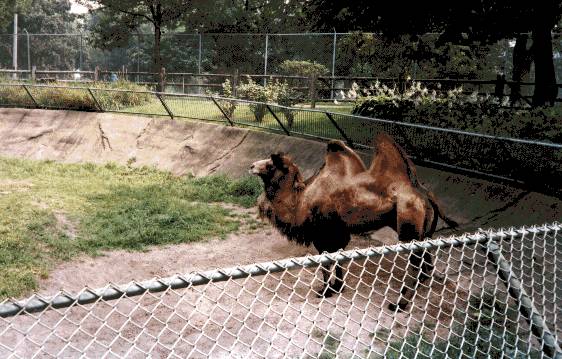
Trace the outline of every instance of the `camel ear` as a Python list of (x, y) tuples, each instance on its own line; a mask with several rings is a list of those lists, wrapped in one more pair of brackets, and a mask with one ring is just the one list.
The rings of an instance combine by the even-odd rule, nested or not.
[(300, 172), (297, 172), (295, 175), (293, 187), (295, 191), (300, 191), (304, 190), (306, 186), (305, 185), (302, 175), (301, 176)]
[(284, 153), (283, 152), (279, 152), (277, 153), (271, 154), (271, 158), (273, 162), (274, 165), (279, 168), (284, 168), (286, 167), (283, 159)]

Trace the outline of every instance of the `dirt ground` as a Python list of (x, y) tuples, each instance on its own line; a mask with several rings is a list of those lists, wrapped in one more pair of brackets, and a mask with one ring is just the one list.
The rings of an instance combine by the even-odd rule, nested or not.
[[(239, 232), (228, 235), (225, 239), (212, 239), (201, 242), (155, 247), (143, 252), (134, 252), (121, 250), (106, 252), (97, 257), (83, 256), (58, 266), (50, 273), (48, 278), (41, 280), (39, 293), (43, 295), (51, 295), (59, 290), (78, 291), (87, 286), (91, 288), (103, 287), (108, 283), (123, 284), (134, 280), (141, 281), (156, 277), (165, 277), (197, 271), (203, 271), (302, 256), (319, 254), (313, 247), (306, 247), (290, 242), (271, 226), (262, 222), (258, 229), (249, 229), (243, 225)], [(379, 245), (397, 243), (397, 234), (388, 227), (365, 236), (354, 236), (346, 249), (363, 248)], [(257, 220), (257, 208), (246, 209), (236, 208), (236, 212), (249, 213), (252, 219)]]
[[(376, 259), (347, 264), (346, 291), (329, 299), (318, 298), (314, 290), (320, 287), (318, 269), (298, 269), (261, 277), (227, 281), (182, 289), (78, 306), (0, 320), (0, 356), (73, 358), (80, 357), (182, 358), (189, 357), (235, 358), (318, 357), (384, 357), (389, 342), (405, 338), (410, 331), (429, 330), (425, 340), (446, 340), (451, 327), (454, 311), (465, 308), (469, 293), (479, 293), (485, 283), (497, 283), (497, 278), (485, 255), (473, 249), (462, 251), (450, 249), (436, 253), (436, 272), (432, 279), (417, 291), (411, 307), (404, 313), (389, 312), (386, 304), (396, 300), (406, 262), (404, 256), (391, 255)], [(133, 157), (138, 165), (149, 165), (178, 174), (192, 173), (202, 175), (218, 172), (236, 175), (247, 171), (248, 164), (279, 149), (293, 155), (306, 174), (314, 172), (321, 164), (325, 145), (321, 143), (226, 127), (103, 114), (56, 111), (5, 109), (0, 111), (0, 155), (33, 159), (49, 159), (65, 162), (125, 162)], [(58, 266), (40, 284), (40, 295), (50, 296), (61, 290), (72, 293), (88, 288), (106, 287), (109, 283), (122, 284), (154, 278), (314, 254), (315, 250), (290, 243), (268, 225), (253, 229), (246, 227), (226, 238), (151, 249), (144, 252), (114, 251), (95, 258), (81, 257)], [(543, 223), (560, 219), (562, 205), (559, 199), (430, 169), (418, 168), (420, 177), (443, 203), (446, 213), (461, 223), (461, 231), (493, 227)], [(367, 236), (355, 236), (347, 249), (396, 243), (396, 232), (386, 228)]]
[[(319, 268), (300, 269), (253, 278), (242, 279), (128, 298), (17, 317), (6, 322), (0, 321), (0, 358), (3, 344), (22, 357), (36, 356), (77, 357), (83, 354), (87, 357), (168, 357), (259, 358), (304, 357), (382, 357), (389, 341), (403, 338), (409, 330), (419, 330), (426, 323), (433, 322), (430, 332), (434, 339), (445, 338), (452, 319), (454, 305), (466, 302), (468, 290), (474, 284), (449, 267), (451, 258), (460, 259), (448, 251), (436, 261), (440, 274), (419, 290), (413, 306), (406, 312), (397, 314), (386, 308), (389, 303), (395, 301), (406, 261), (405, 257), (394, 255), (352, 262), (346, 265), (346, 287), (343, 293), (328, 299), (318, 298), (314, 290), (321, 286)], [(41, 294), (51, 295), (62, 288), (73, 294), (87, 286), (91, 288), (105, 287), (108, 283), (125, 284), (132, 281), (288, 258), (316, 254), (313, 248), (306, 248), (289, 242), (273, 229), (265, 226), (251, 232), (245, 229), (224, 239), (215, 239), (204, 242), (156, 248), (143, 252), (114, 251), (95, 258), (84, 257), (58, 266), (41, 285)], [(392, 229), (386, 228), (366, 236), (355, 236), (347, 249), (397, 243), (397, 235)], [(464, 289), (456, 285), (464, 281)]]

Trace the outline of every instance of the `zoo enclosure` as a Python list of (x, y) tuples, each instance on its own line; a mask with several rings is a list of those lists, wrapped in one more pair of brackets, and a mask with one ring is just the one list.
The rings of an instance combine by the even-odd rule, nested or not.
[(482, 177), (496, 181), (505, 181), (513, 185), (520, 185), (560, 196), (562, 177), (562, 144), (504, 137), (395, 121), (296, 107), (285, 107), (279, 105), (212, 96), (80, 87), (13, 84), (0, 84), (0, 106), (74, 110), (100, 111), (185, 118), (219, 122), (231, 126), (249, 126), (292, 136), (298, 136), (322, 140), (339, 139), (356, 148), (370, 151), (373, 147), (373, 141), (377, 134), (384, 131), (392, 136), (418, 164)]
[[(405, 37), (389, 43), (378, 33), (309, 33), (263, 34), (217, 33), (193, 34), (169, 33), (162, 37), (162, 57), (166, 68), (169, 90), (192, 93), (203, 88), (219, 88), (223, 80), (242, 74), (250, 75), (257, 81), (267, 81), (268, 76), (280, 76), (280, 64), (285, 60), (308, 60), (324, 65), (328, 71), (320, 79), (319, 98), (334, 98), (336, 92), (349, 90), (353, 81), (364, 83), (376, 79), (396, 82), (407, 75), (416, 80), (427, 80), (430, 84), (438, 81), (445, 85), (464, 85), (468, 93), (473, 91), (491, 93), (495, 91), (497, 74), (503, 74), (505, 79), (511, 80), (513, 40), (508, 38), (489, 45), (475, 45), (468, 51), (466, 46), (438, 43), (438, 34), (424, 34), (419, 36), (415, 50)], [(97, 50), (90, 45), (88, 33), (72, 34), (18, 34), (18, 48), (19, 66), (15, 70), (12, 62), (13, 34), (0, 34), (0, 59), (0, 67), (10, 74), (16, 73), (20, 78), (43, 77), (74, 81), (79, 69), (80, 81), (94, 81), (98, 67), (99, 79), (108, 79), (111, 72), (119, 72), (120, 76), (136, 82), (154, 84), (155, 74), (151, 73), (152, 34), (134, 34), (126, 46), (108, 51)], [(553, 33), (554, 62), (558, 78), (562, 77), (562, 40), (559, 33)], [(521, 92), (523, 96), (530, 96), (533, 90), (534, 72), (531, 65), (528, 81), (522, 82)], [(308, 79), (289, 76), (287, 80), (296, 88), (308, 87)], [(438, 57), (437, 51), (446, 54), (445, 60)]]
[[(325, 254), (181, 275), (95, 289), (85, 288), (77, 294), (62, 292), (52, 297), (36, 295), (23, 301), (7, 300), (0, 304), (0, 356), (13, 358), (37, 356), (94, 357), (199, 357), (206, 356), (283, 357), (446, 358), (477, 357), (548, 358), (561, 356), (562, 332), (562, 226), (554, 223), (539, 226), (492, 230), (431, 240)], [(431, 278), (418, 286), (405, 312), (394, 313), (386, 305), (397, 302), (402, 283), (412, 286), (415, 273), (407, 264), (409, 255), (423, 255), (424, 251), (433, 254), (435, 268)], [(321, 264), (335, 264), (345, 267), (345, 289), (331, 298), (317, 298)]]

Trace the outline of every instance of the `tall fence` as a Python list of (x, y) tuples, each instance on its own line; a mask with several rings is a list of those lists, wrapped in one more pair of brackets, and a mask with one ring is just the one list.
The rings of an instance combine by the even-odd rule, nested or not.
[[(432, 79), (439, 78), (493, 80), (497, 74), (504, 74), (506, 79), (511, 79), (513, 67), (512, 56), (515, 43), (514, 39), (504, 39), (491, 44), (474, 44), (470, 47), (438, 42), (439, 34), (423, 34), (412, 40), (407, 36), (397, 39), (390, 40), (377, 33), (310, 33), (264, 34), (213, 33), (197, 34), (168, 33), (162, 36), (161, 49), (164, 66), (169, 73), (182, 73), (194, 76), (208, 73), (231, 75), (235, 72), (265, 77), (281, 73), (280, 65), (285, 60), (308, 60), (324, 65), (333, 82), (331, 87), (346, 88), (350, 83), (336, 77), (362, 77), (395, 78), (405, 73), (415, 79)], [(132, 81), (151, 81), (146, 74), (152, 70), (152, 48), (154, 40), (152, 34), (133, 34), (126, 46), (108, 51), (93, 48), (90, 33), (66, 34), (24, 34), (18, 34), (18, 70), (22, 70), (20, 76), (30, 76), (33, 65), (39, 70), (57, 70), (59, 78), (73, 79), (74, 74), (79, 68), (82, 77), (86, 78), (97, 67), (105, 71), (128, 73)], [(14, 70), (13, 56), (13, 34), (0, 34), (0, 68)], [(557, 77), (562, 79), (562, 39), (560, 33), (553, 33), (554, 60)], [(527, 96), (532, 94), (532, 87), (524, 86), (521, 91)], [(527, 82), (534, 82), (534, 72), (531, 66)], [(204, 78), (212, 83), (212, 78)]]
[[(554, 223), (540, 226), (493, 230), (425, 241), (345, 251), (182, 275), (95, 289), (86, 288), (77, 293), (61, 292), (51, 297), (35, 296), (19, 301), (9, 299), (0, 304), (0, 356), (15, 358), (40, 357), (236, 357), (407, 358), (549, 358), (561, 356), (562, 334), (562, 226)], [(410, 283), (415, 271), (407, 265), (409, 255), (422, 255), (428, 252), (433, 256), (434, 268), (431, 278), (419, 284), (404, 311), (395, 312), (387, 307), (398, 300), (403, 283)], [(318, 296), (322, 264), (335, 264), (344, 267), (345, 285), (342, 292), (328, 298)]]
[(325, 140), (330, 139), (339, 139), (358, 149), (372, 150), (374, 137), (381, 132), (389, 133), (416, 162), (420, 164), (516, 184), (560, 195), (562, 179), (562, 144), (497, 136), (373, 118), (305, 108), (292, 107), (220, 97), (82, 87), (11, 84), (0, 84), (0, 106), (115, 112), (135, 114), (165, 116), (172, 118), (185, 118), (219, 122), (232, 126), (250, 126), (284, 134)]

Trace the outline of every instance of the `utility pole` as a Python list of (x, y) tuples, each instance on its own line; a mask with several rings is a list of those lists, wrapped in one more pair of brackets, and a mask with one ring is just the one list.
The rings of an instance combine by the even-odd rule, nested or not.
[(13, 64), (15, 72), (14, 71), (13, 77), (15, 81), (17, 78), (17, 74), (18, 66), (17, 61), (18, 43), (17, 39), (18, 35), (18, 13), (14, 14), (14, 20), (13, 41)]

